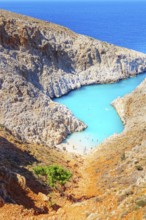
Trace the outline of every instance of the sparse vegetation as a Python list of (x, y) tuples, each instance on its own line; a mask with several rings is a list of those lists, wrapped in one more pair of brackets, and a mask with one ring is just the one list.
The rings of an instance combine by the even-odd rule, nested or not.
[(68, 182), (72, 176), (72, 173), (68, 170), (67, 170), (62, 167), (58, 165), (51, 165), (49, 166), (38, 166), (33, 169), (35, 174), (39, 176), (45, 176), (46, 178), (47, 184), (51, 186), (52, 188), (56, 187), (56, 184), (60, 184), (62, 186), (66, 184), (66, 182)]
[(143, 167), (139, 165), (137, 165), (135, 166), (138, 171), (142, 171), (143, 169)]
[(121, 156), (121, 159), (122, 161), (126, 159), (125, 152), (123, 152)]
[(136, 204), (138, 207), (142, 207), (146, 206), (146, 196), (143, 196), (141, 197), (136, 200)]
[(0, 124), (0, 128), (4, 129), (6, 127), (4, 125)]

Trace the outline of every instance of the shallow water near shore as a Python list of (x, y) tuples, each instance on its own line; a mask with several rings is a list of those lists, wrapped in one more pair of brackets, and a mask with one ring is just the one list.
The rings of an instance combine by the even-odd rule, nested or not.
[(71, 110), (74, 115), (85, 123), (89, 127), (83, 131), (74, 133), (67, 138), (64, 142), (74, 149), (77, 148), (79, 152), (85, 152), (92, 148), (96, 147), (100, 143), (104, 141), (107, 138), (115, 133), (120, 133), (123, 131), (124, 127), (121, 120), (113, 106), (111, 104), (116, 98), (121, 97), (133, 91), (146, 77), (146, 73), (142, 73), (134, 77), (122, 80), (116, 83), (110, 84), (98, 85), (94, 85), (84, 86), (79, 89), (72, 91), (68, 94), (59, 98), (53, 100), (57, 102), (65, 105)]

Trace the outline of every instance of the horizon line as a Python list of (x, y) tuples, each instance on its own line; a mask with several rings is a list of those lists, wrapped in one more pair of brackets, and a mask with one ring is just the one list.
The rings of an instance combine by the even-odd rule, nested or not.
[(15, 2), (47, 2), (45, 3), (50, 2), (69, 2), (67, 3), (72, 2), (118, 2), (116, 3), (121, 2), (146, 2), (146, 0), (13, 0), (15, 1), (9, 0), (1, 0), (0, 3), (3, 2), (3, 3), (10, 2), (14, 3)]

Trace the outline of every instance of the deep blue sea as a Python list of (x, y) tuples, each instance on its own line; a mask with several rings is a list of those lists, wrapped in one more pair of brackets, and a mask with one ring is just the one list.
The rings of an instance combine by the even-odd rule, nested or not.
[[(0, 8), (27, 15), (48, 21), (50, 21), (67, 27), (78, 33), (83, 34), (111, 43), (146, 53), (146, 2), (135, 1), (123, 2), (105, 2), (107, 1), (101, 2), (48, 2), (24, 2), (14, 2), (16, 1), (6, 2), (0, 2)], [(146, 72), (134, 78), (124, 80), (114, 84), (108, 85), (95, 85), (82, 87), (81, 89), (74, 91), (65, 96), (54, 100), (63, 104), (64, 104), (71, 109), (74, 114), (88, 125), (88, 127), (85, 131), (71, 135), (67, 140), (69, 144), (80, 148), (81, 153), (82, 152), (90, 147), (96, 146), (111, 135), (115, 133), (120, 133), (124, 127), (117, 113), (111, 105), (111, 102), (117, 97), (125, 95), (135, 89), (146, 76)]]
[(67, 27), (71, 29), (76, 32), (87, 35), (105, 41), (121, 46), (141, 51), (142, 52), (146, 52), (146, 2), (136, 1), (138, 2), (132, 1), (126, 2), (121, 0), (117, 2), (108, 2), (104, 1), (98, 2), (92, 2), (92, 0), (88, 2), (82, 2), (78, 1), (74, 2), (70, 1), (66, 2), (43, 2), (43, 0), (39, 2), (35, 2), (20, 0), (15, 1), (11, 0), (8, 2), (4, 2), (4, 0), (0, 0), (0, 8), (27, 15), (41, 19), (53, 22)]

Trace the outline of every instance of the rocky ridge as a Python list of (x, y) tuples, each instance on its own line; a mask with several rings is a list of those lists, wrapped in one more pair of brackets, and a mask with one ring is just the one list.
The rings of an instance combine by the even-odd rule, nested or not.
[(9, 130), (18, 138), (25, 142), (42, 144), (52, 146), (62, 142), (66, 137), (70, 133), (87, 128), (85, 124), (74, 117), (70, 111), (65, 106), (52, 102), (52, 98), (62, 96), (72, 90), (88, 84), (99, 83), (109, 83), (146, 71), (146, 55), (141, 53), (119, 47), (81, 35), (79, 35), (63, 27), (48, 22), (42, 21), (24, 16), (1, 10), (0, 13), (0, 123)]

